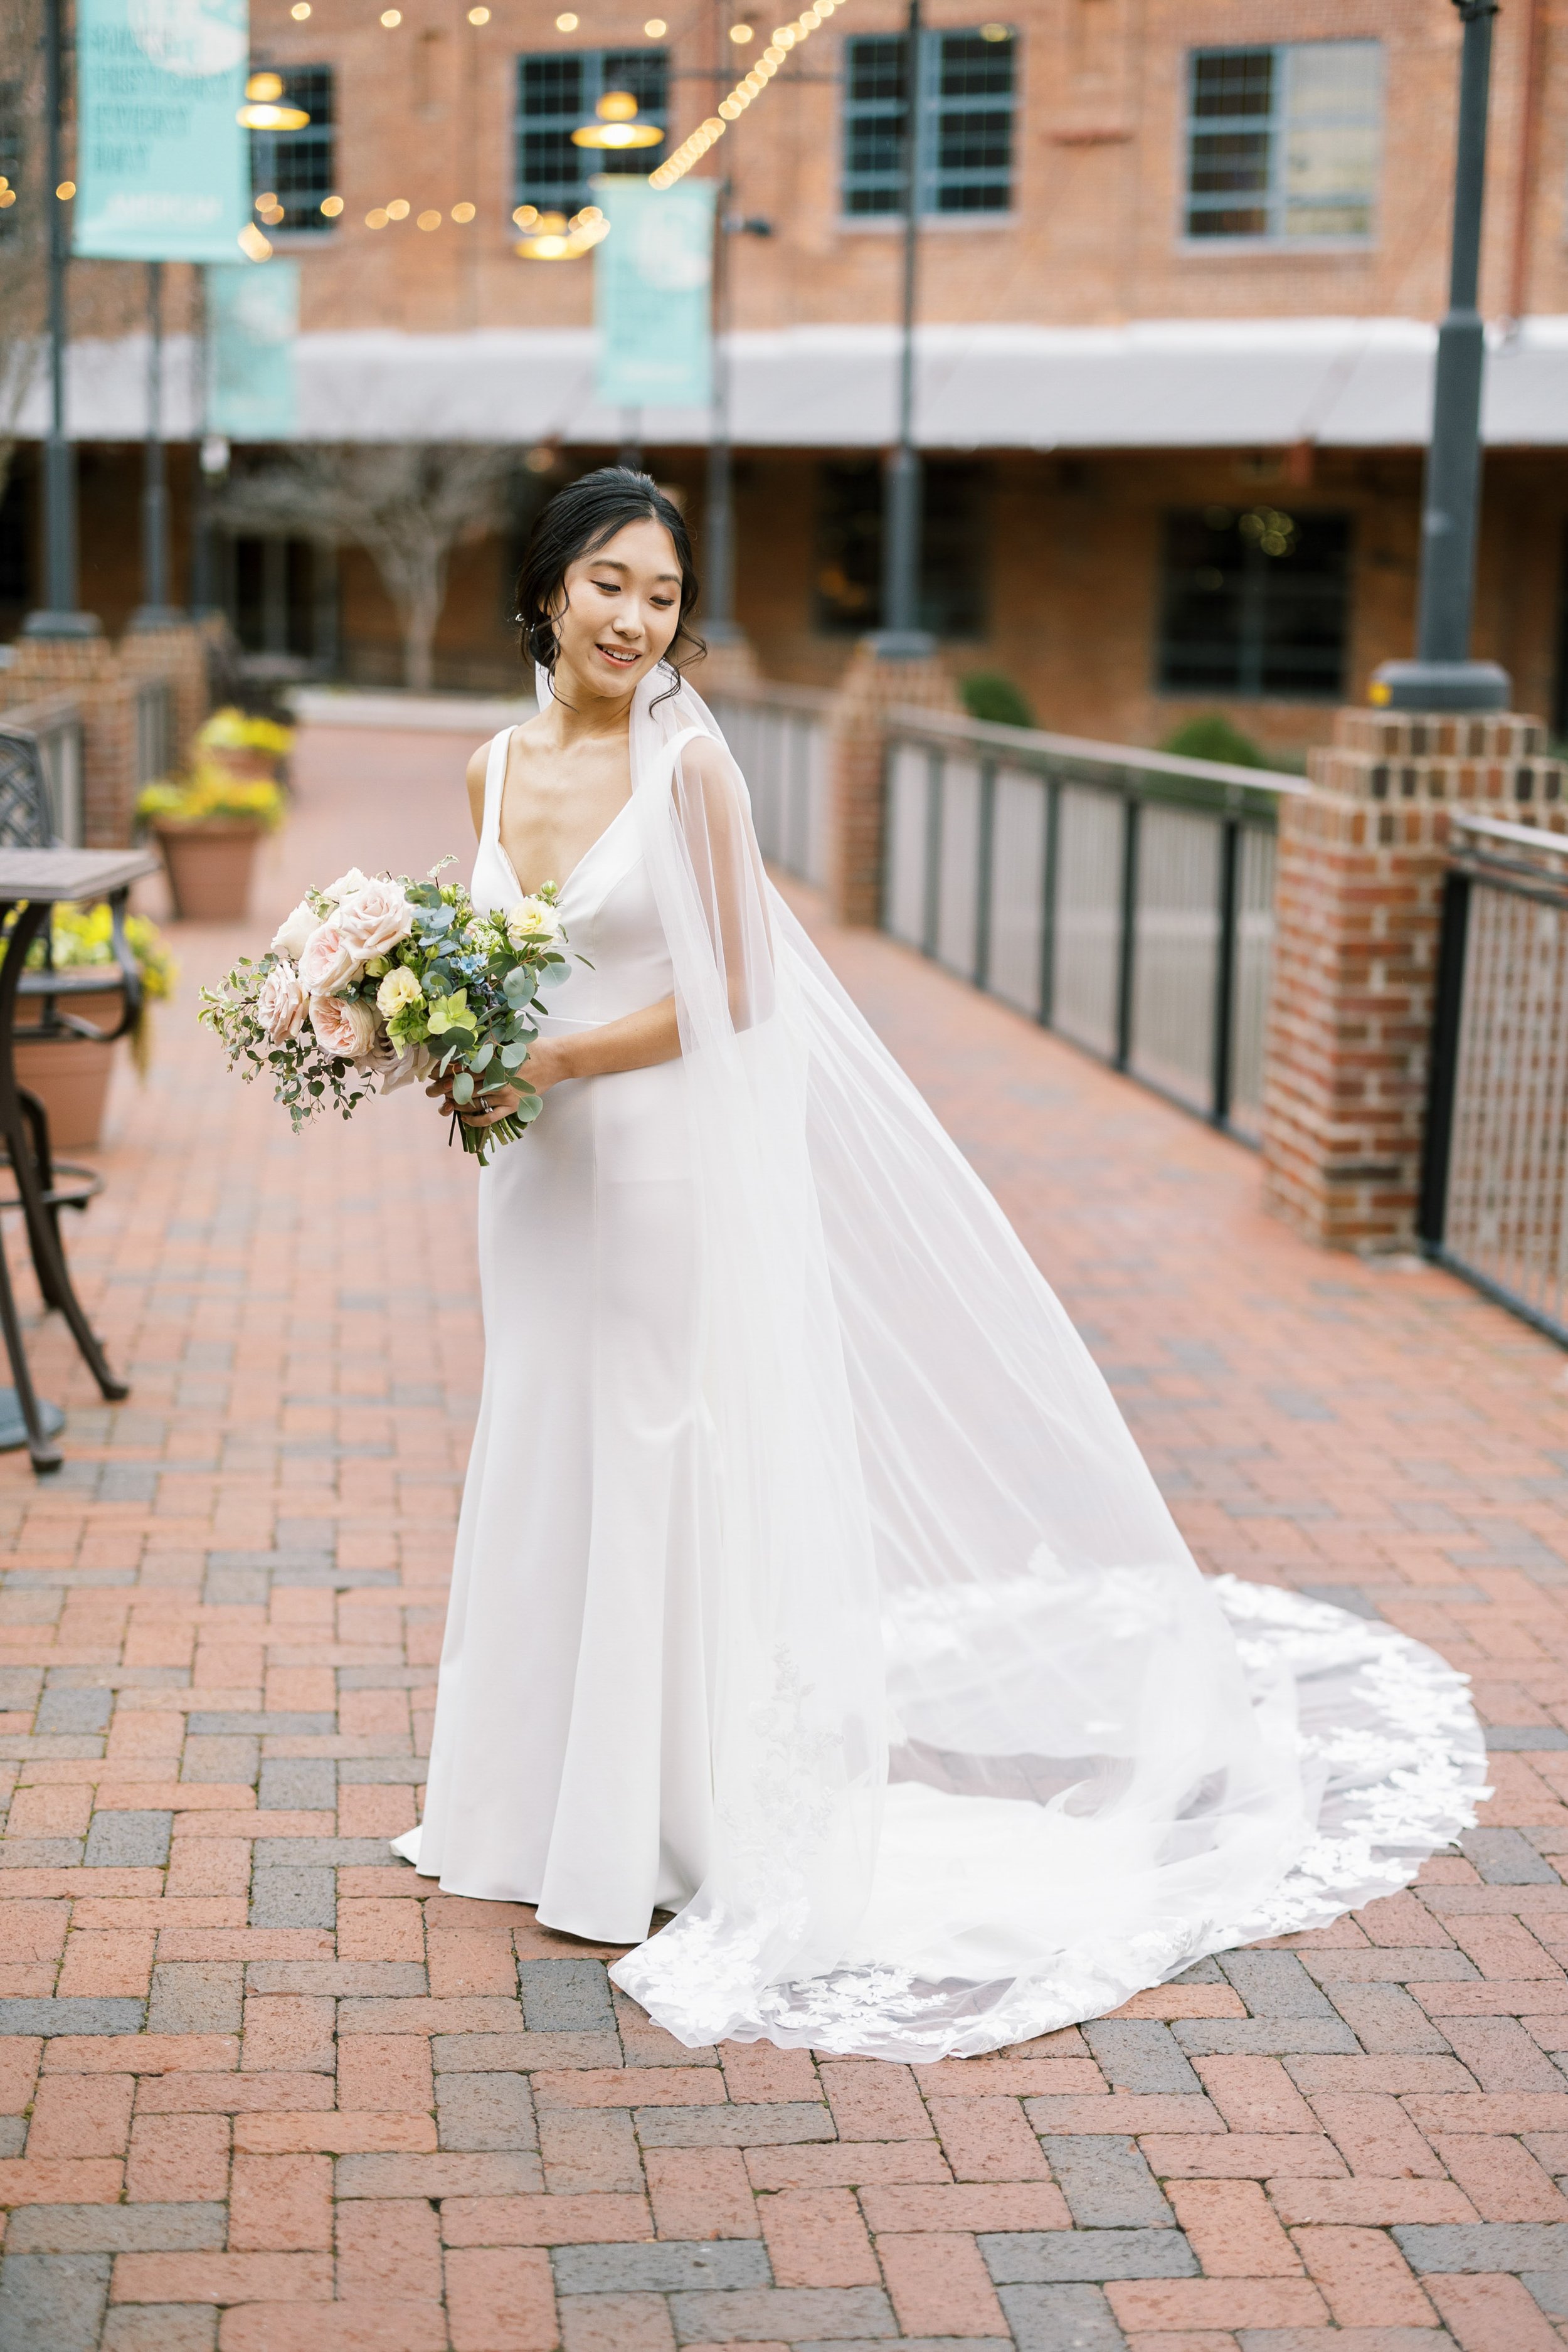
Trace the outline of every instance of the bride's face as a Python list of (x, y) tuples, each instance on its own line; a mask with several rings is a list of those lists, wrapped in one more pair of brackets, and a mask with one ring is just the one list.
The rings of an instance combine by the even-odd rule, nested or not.
[(657, 520), (646, 519), (626, 524), (599, 550), (573, 562), (566, 571), (555, 615), (558, 636), (557, 671), (591, 694), (615, 700), (625, 700), (670, 646), (679, 623), (681, 583), (679, 562), (668, 531)]

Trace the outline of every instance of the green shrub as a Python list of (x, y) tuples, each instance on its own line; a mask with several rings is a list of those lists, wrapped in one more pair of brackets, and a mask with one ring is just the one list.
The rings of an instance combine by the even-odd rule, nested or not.
[(986, 722), (1029, 728), (1036, 724), (1032, 710), (1021, 689), (1005, 674), (983, 670), (964, 676), (960, 688), (964, 709), (972, 718)]
[(1216, 712), (1195, 716), (1180, 726), (1159, 747), (1168, 753), (1237, 766), (1264, 768), (1269, 765), (1269, 759), (1258, 743), (1237, 728), (1225, 714)]

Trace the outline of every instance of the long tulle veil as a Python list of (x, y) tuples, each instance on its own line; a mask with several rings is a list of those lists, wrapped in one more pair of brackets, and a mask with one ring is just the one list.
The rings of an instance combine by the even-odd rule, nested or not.
[(743, 779), (699, 695), (658, 671), (638, 688), (631, 731), (636, 822), (672, 960), (696, 1144), (701, 1273), (699, 1413), (712, 1507), (715, 1839), (707, 1879), (679, 1916), (614, 1967), (615, 1979), (686, 2044), (754, 2038), (910, 2060), (984, 2052), (1105, 2011), (1215, 1949), (1318, 1924), (1408, 1881), (1420, 1859), (1472, 1821), (1485, 1756), (1462, 1676), (1393, 1630), (1279, 1591), (1201, 1577), (1088, 1350), (989, 1194), (842, 991), (763, 869)]

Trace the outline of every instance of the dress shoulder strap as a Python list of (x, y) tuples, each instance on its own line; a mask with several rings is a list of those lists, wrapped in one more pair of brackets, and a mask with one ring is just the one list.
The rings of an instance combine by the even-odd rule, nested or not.
[(514, 728), (509, 727), (500, 730), (490, 741), (486, 772), (481, 843), (498, 842), (501, 804), (508, 755)]

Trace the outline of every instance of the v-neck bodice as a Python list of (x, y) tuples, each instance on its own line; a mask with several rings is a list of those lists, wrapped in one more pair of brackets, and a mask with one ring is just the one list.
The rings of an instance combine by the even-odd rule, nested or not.
[[(644, 866), (632, 802), (626, 802), (579, 860), (563, 884), (559, 905), (570, 959), (569, 976), (548, 992), (552, 1019), (598, 1024), (655, 1003), (670, 993), (674, 982), (670, 961)], [(480, 908), (505, 908), (524, 895), (500, 838), (500, 810), (510, 730), (503, 730), (489, 745), (481, 832), (473, 870), (471, 895)]]

